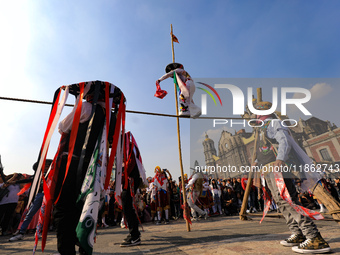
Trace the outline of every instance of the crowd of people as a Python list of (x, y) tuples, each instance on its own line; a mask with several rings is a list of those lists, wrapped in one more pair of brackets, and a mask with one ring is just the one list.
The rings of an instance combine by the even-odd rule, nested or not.
[[(139, 217), (141, 223), (152, 222), (156, 224), (168, 224), (170, 220), (177, 220), (183, 217), (183, 199), (181, 179), (173, 180), (168, 170), (163, 169), (162, 173), (165, 177), (167, 181), (163, 189), (154, 190), (155, 179), (158, 185), (158, 180), (154, 177), (148, 177), (149, 186), (144, 188), (139, 188), (136, 193), (136, 201)], [(205, 177), (202, 186), (202, 190), (195, 201), (195, 205), (201, 209), (208, 217), (221, 216), (230, 216), (239, 214), (242, 204), (247, 181), (247, 176), (242, 176), (244, 177), (221, 179), (210, 177)], [(110, 187), (111, 187), (107, 201), (106, 210), (99, 225), (103, 227), (114, 226), (120, 226), (125, 227), (122, 211), (117, 205), (114, 195), (114, 181), (112, 181)], [(247, 204), (247, 213), (263, 212), (264, 208), (263, 191), (254, 185), (252, 185)], [(301, 191), (300, 186), (300, 180), (296, 179), (295, 184), (300, 201), (304, 207), (312, 209), (320, 209), (321, 212), (325, 212), (326, 208), (310, 193)], [(339, 178), (335, 179), (323, 179), (322, 183), (335, 199), (339, 201), (340, 191), (340, 185)], [(188, 187), (191, 178), (187, 179), (185, 175), (186, 190), (189, 206), (192, 199), (190, 191), (193, 187)], [(275, 201), (271, 202), (270, 211), (278, 211)], [(204, 217), (199, 217), (191, 213), (191, 220), (195, 221)], [(158, 192), (163, 195), (158, 198)], [(163, 179), (163, 186), (165, 182)]]
[[(191, 209), (191, 221), (196, 221), (210, 217), (239, 215), (241, 208), (244, 194), (248, 179), (246, 175), (235, 178), (220, 179), (201, 175), (202, 182), (198, 182), (192, 175), (189, 179), (185, 174), (184, 181), (188, 203)], [(153, 224), (168, 224), (172, 221), (183, 218), (183, 198), (181, 178), (174, 180), (168, 170), (156, 167), (155, 172), (155, 176), (147, 178), (149, 185), (136, 187), (134, 202), (140, 224), (150, 223)], [(8, 188), (9, 192), (0, 200), (0, 218), (1, 234), (4, 236), (13, 234), (9, 241), (17, 241), (23, 239), (28, 232), (34, 232), (38, 219), (38, 211), (40, 210), (41, 202), (37, 201), (33, 203), (29, 210), (25, 210), (28, 191), (25, 187), (25, 183), (32, 179), (30, 176), (21, 174), (13, 174), (6, 177), (6, 184), (0, 179), (0, 188)], [(104, 228), (116, 226), (124, 228), (129, 227), (125, 216), (123, 208), (119, 206), (115, 198), (115, 182), (113, 179), (110, 183), (104, 203), (99, 213), (98, 217), (97, 228)], [(326, 208), (311, 193), (306, 192), (301, 189), (301, 181), (297, 179), (294, 181), (299, 200), (304, 207), (315, 210), (320, 208), (320, 212), (325, 212)], [(260, 212), (264, 210), (263, 190), (252, 184), (247, 203), (247, 213), (251, 213)], [(340, 192), (340, 178), (334, 179), (322, 179), (321, 183), (330, 194), (339, 202)], [(273, 211), (279, 211), (273, 200), (269, 209)], [(51, 220), (50, 230), (54, 230), (54, 221)], [(40, 200), (39, 192), (35, 200)]]
[[(181, 188), (181, 177), (174, 181), (168, 170), (157, 168), (156, 177), (148, 177), (149, 187), (138, 188), (136, 194), (136, 202), (140, 223), (153, 222), (156, 224), (169, 223), (169, 220), (177, 220), (183, 217), (183, 196)], [(210, 177), (205, 177), (203, 181), (203, 188), (195, 201), (195, 205), (207, 214), (207, 217), (238, 215), (241, 208), (245, 189), (248, 177), (244, 177), (221, 179)], [(27, 232), (34, 232), (37, 221), (39, 208), (34, 209), (34, 213), (27, 224), (22, 224), (28, 212), (24, 212), (27, 202), (27, 191), (22, 194), (18, 195), (20, 191), (24, 186), (24, 180), (30, 179), (30, 176), (19, 174), (8, 175), (6, 184), (1, 183), (0, 188), (7, 187), (11, 191), (0, 200), (0, 208), (1, 232), (2, 236), (14, 234), (18, 238), (11, 238), (11, 241), (21, 240)], [(126, 224), (124, 220), (123, 212), (115, 200), (114, 192), (115, 190), (115, 181), (111, 181), (105, 202), (98, 218), (98, 227), (120, 226), (125, 228)], [(320, 212), (325, 212), (326, 208), (310, 193), (301, 191), (301, 182), (298, 178), (295, 183), (300, 203), (305, 207), (311, 209), (320, 209)], [(264, 207), (262, 190), (254, 185), (252, 185), (248, 199), (247, 208), (247, 213), (263, 212)], [(334, 179), (323, 179), (322, 184), (336, 200), (340, 202), (340, 178)], [(273, 211), (278, 210), (274, 200), (269, 208)], [(184, 181), (186, 186), (191, 179), (185, 175)], [(195, 215), (191, 215), (193, 222), (200, 219)], [(162, 181), (163, 187), (155, 190), (156, 185), (160, 185)], [(163, 180), (157, 178), (159, 174), (163, 174)], [(190, 194), (191, 187), (187, 187), (187, 195)], [(188, 202), (193, 198), (188, 195)], [(158, 198), (158, 194), (163, 194), (162, 197)], [(53, 221), (51, 227), (53, 230)]]
[[(183, 217), (183, 197), (181, 187), (181, 178), (174, 180), (167, 169), (159, 170), (155, 177), (148, 177), (149, 187), (138, 188), (136, 194), (136, 202), (140, 223), (153, 222), (157, 224), (165, 223), (169, 223), (169, 220), (177, 220)], [(238, 215), (242, 205), (243, 197), (247, 181), (247, 176), (242, 176), (244, 177), (221, 179), (210, 177), (205, 177), (203, 183), (203, 188), (194, 204), (206, 213), (208, 217), (221, 215), (225, 216)], [(30, 218), (30, 222), (22, 227), (22, 223), (27, 215), (24, 211), (27, 203), (27, 197), (28, 191), (18, 195), (20, 191), (24, 186), (24, 180), (30, 179), (29, 176), (21, 174), (13, 174), (8, 176), (6, 184), (1, 183), (0, 188), (8, 187), (9, 193), (2, 198), (0, 202), (0, 220), (1, 232), (3, 236), (12, 234), (19, 235), (21, 240), (26, 232), (34, 232), (39, 208), (36, 208), (34, 214)], [(98, 227), (119, 226), (125, 227), (124, 216), (115, 199), (114, 193), (115, 189), (115, 181), (111, 181), (107, 196), (98, 221)], [(301, 182), (298, 178), (295, 183), (300, 203), (305, 207), (311, 209), (320, 209), (320, 212), (325, 212), (326, 208), (310, 193), (301, 191)], [(254, 185), (252, 185), (248, 199), (247, 208), (247, 213), (261, 212), (264, 208), (262, 190)], [(323, 179), (322, 184), (336, 200), (340, 202), (340, 178), (334, 179)], [(273, 201), (270, 207), (272, 211), (278, 210), (274, 201)], [(160, 181), (164, 185), (155, 192), (156, 182), (158, 186)], [(160, 172), (163, 176), (163, 181), (157, 178)], [(185, 176), (184, 180), (186, 185), (190, 180)], [(193, 220), (199, 220), (195, 215), (191, 215)], [(159, 199), (157, 193), (163, 194)], [(189, 195), (190, 187), (186, 190)], [(190, 195), (187, 200), (191, 200)]]

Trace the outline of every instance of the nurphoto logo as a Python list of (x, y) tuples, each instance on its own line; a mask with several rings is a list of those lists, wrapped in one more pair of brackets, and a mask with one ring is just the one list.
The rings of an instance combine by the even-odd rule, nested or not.
[[(283, 115), (287, 115), (287, 105), (295, 105), (303, 114), (307, 116), (313, 115), (307, 110), (303, 104), (309, 102), (311, 98), (311, 93), (308, 89), (296, 87), (281, 87), (281, 111)], [(227, 89), (231, 92), (233, 101), (233, 115), (243, 115), (245, 111), (244, 105), (245, 103), (245, 98), (243, 93), (241, 89), (235, 85), (229, 84), (215, 84), (214, 88)], [(253, 88), (248, 86), (247, 91), (247, 106), (251, 112), (257, 115), (269, 115), (275, 112), (277, 108), (278, 104), (278, 88), (273, 86), (272, 90), (272, 105), (270, 109), (264, 110), (258, 110), (254, 108), (252, 100), (253, 100)], [(207, 97), (204, 93), (201, 96), (201, 107), (202, 115), (207, 115)], [(306, 96), (302, 98), (287, 98), (287, 93), (300, 93)], [(211, 86), (208, 87), (216, 94), (222, 106), (222, 102), (219, 95), (215, 89)], [(213, 99), (216, 106), (216, 101), (213, 96), (208, 90), (202, 88), (198, 88), (203, 90), (209, 94)], [(198, 82), (199, 83), (208, 86), (208, 85), (204, 83)]]

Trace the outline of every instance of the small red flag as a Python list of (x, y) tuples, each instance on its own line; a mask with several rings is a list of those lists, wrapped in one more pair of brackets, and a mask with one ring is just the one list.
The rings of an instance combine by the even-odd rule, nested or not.
[(176, 36), (172, 33), (171, 34), (173, 42), (179, 43), (179, 42)]

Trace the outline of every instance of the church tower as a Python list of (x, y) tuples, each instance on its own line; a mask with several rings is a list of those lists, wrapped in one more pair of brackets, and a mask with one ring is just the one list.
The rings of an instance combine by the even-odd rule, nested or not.
[(213, 156), (217, 157), (216, 156), (216, 150), (214, 145), (214, 141), (208, 137), (207, 133), (206, 132), (205, 139), (203, 142), (204, 151), (205, 159), (206, 166), (214, 166), (215, 164), (215, 160)]

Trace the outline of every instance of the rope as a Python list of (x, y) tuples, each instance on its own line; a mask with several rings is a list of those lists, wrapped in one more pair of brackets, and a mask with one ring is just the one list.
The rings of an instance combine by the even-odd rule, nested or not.
[[(177, 118), (190, 119), (190, 116), (179, 116), (170, 114), (166, 114), (149, 112), (140, 111), (126, 110), (127, 113), (141, 114), (148, 115)], [(35, 100), (25, 99), (20, 98), (0, 97), (0, 100), (5, 100), (21, 102), (32, 103), (42, 104), (51, 105), (52, 103), (53, 102)], [(195, 119), (225, 119), (223, 120), (230, 119), (239, 119), (244, 120), (247, 118), (237, 117), (199, 117)], [(65, 104), (65, 106), (71, 107), (75, 106), (72, 104)]]

